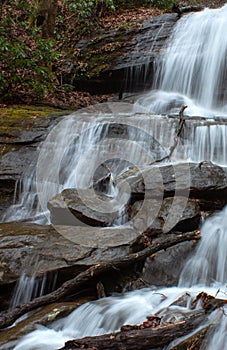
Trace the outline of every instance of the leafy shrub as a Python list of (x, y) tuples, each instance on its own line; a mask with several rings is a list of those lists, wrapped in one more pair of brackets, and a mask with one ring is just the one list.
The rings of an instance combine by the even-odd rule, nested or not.
[(53, 42), (50, 40), (37, 39), (33, 44), (32, 48), (22, 41), (7, 38), (0, 35), (0, 69), (1, 67), (0, 76), (0, 95), (3, 100), (10, 100), (21, 95), (26, 94), (38, 98), (43, 97), (49, 90), (53, 89), (52, 65), (59, 55), (55, 50), (52, 50), (53, 46)]

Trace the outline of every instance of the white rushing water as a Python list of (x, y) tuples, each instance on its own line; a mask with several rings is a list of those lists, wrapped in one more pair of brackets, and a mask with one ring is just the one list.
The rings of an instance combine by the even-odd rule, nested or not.
[[(14, 349), (17, 350), (53, 350), (62, 347), (67, 340), (75, 338), (80, 338), (89, 335), (97, 335), (106, 333), (117, 330), (124, 324), (133, 324), (140, 323), (146, 320), (146, 316), (155, 314), (163, 317), (166, 322), (172, 318), (176, 318), (179, 320), (190, 311), (190, 301), (201, 291), (205, 291), (218, 297), (227, 299), (226, 289), (227, 273), (227, 227), (226, 222), (227, 206), (223, 211), (208, 219), (202, 227), (202, 237), (194, 254), (185, 266), (180, 278), (179, 286), (166, 288), (158, 288), (152, 287), (131, 292), (126, 293), (118, 296), (114, 296), (87, 303), (79, 307), (68, 316), (54, 323), (49, 327), (38, 326), (37, 330), (34, 331), (20, 339)], [(206, 349), (213, 350), (226, 350), (226, 335), (227, 317), (221, 312), (215, 312), (209, 322), (216, 316), (216, 328), (210, 338), (206, 339)], [(185, 296), (187, 303), (183, 306), (178, 306), (177, 301), (181, 296)], [(212, 347), (215, 342), (215, 347)]]
[[(189, 106), (187, 112), (190, 115), (200, 115), (227, 114), (227, 95), (225, 87), (227, 76), (227, 4), (225, 6), (219, 9), (212, 10), (208, 9), (197, 13), (192, 13), (182, 18), (177, 24), (169, 41), (168, 47), (157, 63), (157, 68), (153, 90), (140, 98), (138, 102), (149, 110), (158, 113), (167, 113), (173, 108), (179, 108), (183, 103)], [(223, 91), (219, 95), (219, 87)]]
[[(97, 178), (96, 171), (102, 164), (107, 162), (114, 179), (126, 168), (130, 165), (139, 167), (151, 163), (156, 159), (160, 159), (169, 153), (169, 147), (173, 144), (178, 122), (173, 118), (163, 116), (140, 114), (142, 115), (132, 114), (128, 115), (121, 113), (122, 106), (132, 108), (128, 103), (118, 104), (110, 103), (111, 108), (119, 109), (111, 114), (78, 112), (64, 118), (49, 134), (46, 140), (40, 147), (38, 161), (30, 166), (20, 180), (16, 189), (19, 194), (15, 195), (15, 204), (8, 209), (4, 214), (2, 221), (7, 222), (18, 220), (23, 220), (46, 224), (50, 219), (47, 204), (50, 199), (67, 188), (89, 188)], [(185, 136), (179, 144), (172, 156), (172, 163), (185, 161), (196, 162), (208, 160), (223, 166), (227, 166), (227, 123), (217, 124), (211, 119), (207, 121), (191, 121), (187, 124), (186, 120)], [(124, 203), (119, 203), (119, 211)]]
[[(198, 247), (193, 257), (186, 263), (181, 275), (179, 285), (184, 286), (189, 286), (198, 284), (203, 285), (209, 285), (218, 280), (223, 286), (227, 281), (227, 207), (223, 211), (210, 218), (204, 224), (201, 231), (203, 237), (202, 242)], [(224, 245), (225, 249), (221, 249)]]
[[(47, 201), (66, 188), (85, 188), (90, 187), (95, 170), (99, 165), (112, 157), (123, 159), (131, 152), (129, 163), (137, 166), (149, 163), (151, 157), (155, 159), (160, 158), (160, 151), (152, 154), (150, 150), (153, 139), (163, 155), (167, 153), (167, 149), (172, 143), (174, 136), (175, 129), (173, 120), (164, 117), (162, 121), (156, 116), (142, 116), (138, 114), (136, 122), (133, 118), (129, 121), (132, 112), (139, 113), (151, 110), (157, 113), (165, 113), (172, 109), (178, 112), (183, 103), (189, 105), (185, 112), (189, 115), (194, 114), (207, 117), (227, 113), (226, 98), (226, 87), (222, 96), (217, 96), (218, 86), (225, 86), (227, 77), (227, 28), (227, 5), (219, 9), (202, 11), (184, 16), (177, 22), (176, 27), (169, 41), (169, 45), (157, 64), (157, 69), (154, 86), (154, 90), (141, 97), (133, 107), (128, 104), (112, 103), (107, 113), (99, 107), (82, 111), (66, 117), (48, 136), (41, 148), (38, 164), (34, 162), (20, 180), (17, 187), (18, 192), (15, 196), (14, 206), (10, 207), (4, 215), (1, 221), (28, 220), (44, 223), (49, 221), (49, 213), (47, 209)], [(202, 123), (198, 125), (194, 124), (184, 144), (184, 151), (174, 153), (172, 160), (177, 161), (187, 160), (199, 162), (205, 160), (209, 160), (221, 165), (227, 165), (227, 122), (217, 125), (206, 125)], [(109, 133), (109, 129), (115, 122), (124, 124), (128, 130), (125, 137), (128, 141), (128, 145), (118, 142), (116, 146)], [(118, 166), (116, 160), (111, 168), (113, 175), (117, 176), (122, 169), (122, 163)], [(144, 157), (144, 150), (138, 151), (142, 147), (147, 147)], [(123, 137), (119, 134), (117, 139), (122, 141)], [(129, 130), (130, 123), (135, 127)]]
[[(158, 66), (155, 89), (139, 99), (133, 108), (126, 104), (109, 104), (109, 112), (103, 112), (98, 109), (91, 111), (82, 111), (66, 117), (50, 132), (46, 140), (41, 146), (37, 164), (29, 168), (18, 185), (19, 190), (19, 200), (5, 214), (3, 221), (30, 220), (37, 222), (49, 223), (48, 201), (65, 188), (87, 188), (92, 185), (98, 169), (106, 162), (115, 178), (127, 165), (142, 166), (167, 154), (175, 136), (176, 120), (163, 116), (139, 114), (145, 111), (153, 111), (163, 113), (180, 108), (184, 103), (188, 105), (188, 115), (214, 116), (227, 114), (226, 95), (217, 96), (218, 85), (223, 85), (226, 78), (227, 36), (227, 5), (220, 10), (207, 10), (186, 16), (179, 20), (168, 47)], [(223, 211), (206, 220), (202, 228), (202, 238), (193, 256), (186, 263), (179, 280), (179, 285), (171, 288), (158, 288), (152, 287), (84, 304), (67, 317), (54, 323), (49, 328), (38, 325), (37, 330), (20, 339), (15, 346), (15, 350), (51, 350), (59, 348), (69, 339), (106, 333), (119, 329), (123, 324), (143, 322), (148, 314), (161, 314), (166, 320), (174, 314), (178, 317), (189, 312), (190, 300), (201, 290), (226, 299), (227, 267), (227, 207)], [(212, 119), (197, 121), (191, 126), (183, 145), (177, 148), (173, 155), (173, 162), (210, 160), (218, 164), (227, 166), (227, 125), (225, 121), (215, 124)], [(227, 317), (217, 313), (213, 314), (217, 327), (212, 335), (208, 336), (202, 350), (226, 350)], [(19, 286), (14, 305), (21, 301), (29, 300), (32, 296), (29, 283), (36, 283), (23, 275)], [(177, 305), (176, 300), (183, 295), (187, 295), (188, 301), (184, 307)], [(116, 196), (114, 186), (109, 196)], [(119, 203), (119, 212), (123, 204)]]

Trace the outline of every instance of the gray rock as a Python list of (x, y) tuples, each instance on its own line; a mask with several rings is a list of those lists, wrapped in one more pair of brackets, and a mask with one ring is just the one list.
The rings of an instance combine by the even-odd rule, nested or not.
[(212, 209), (213, 205), (216, 200), (220, 200), (220, 206), (224, 206), (227, 201), (227, 172), (222, 168), (210, 162), (203, 162), (199, 164), (191, 163), (184, 163), (172, 165), (159, 166), (157, 165), (146, 166), (139, 170), (136, 168), (131, 168), (121, 175), (116, 180), (116, 185), (119, 186), (125, 181), (127, 181), (131, 189), (131, 199), (134, 203), (137, 200), (143, 199), (145, 194), (147, 198), (156, 198), (180, 196), (195, 198), (202, 202), (205, 200), (206, 202), (207, 209)]
[[(63, 78), (65, 82), (72, 82), (80, 89), (97, 93), (97, 91), (104, 93), (124, 91), (137, 90), (144, 90), (144, 87), (150, 85), (152, 81), (151, 77), (154, 71), (154, 64), (157, 59), (159, 52), (165, 48), (165, 44), (171, 33), (178, 18), (177, 14), (166, 14), (152, 18), (144, 23), (142, 27), (134, 29), (132, 28), (125, 31), (117, 30), (107, 33), (95, 33), (95, 37), (88, 40), (82, 40), (77, 44), (76, 48), (80, 50), (80, 56), (88, 62), (88, 69), (89, 77), (85, 76), (75, 80), (76, 64), (72, 63), (67, 70)], [(104, 48), (112, 42), (112, 50), (109, 52)], [(125, 84), (125, 76), (129, 78)], [(102, 47), (105, 53), (105, 58), (102, 52)], [(117, 44), (114, 50), (115, 43)], [(100, 58), (100, 52), (102, 55)], [(140, 73), (138, 76), (138, 70)]]
[(61, 116), (69, 113), (66, 111), (39, 117), (41, 118), (28, 119), (21, 117), (17, 120), (13, 122), (11, 121), (7, 121), (7, 118), (0, 123), (0, 218), (3, 211), (13, 203), (13, 195), (16, 182), (29, 166), (30, 167), (36, 160), (36, 150), (40, 143), (40, 142), (44, 140), (50, 128), (56, 124)]
[(173, 286), (178, 284), (179, 277), (182, 270), (187, 259), (192, 252), (194, 247), (192, 242), (184, 242), (173, 247), (169, 248), (165, 251), (161, 251), (156, 254), (154, 258), (148, 258), (145, 262), (141, 277), (144, 281), (150, 285), (161, 286)]
[(58, 285), (71, 278), (92, 265), (123, 256), (140, 249), (139, 242), (139, 233), (132, 229), (128, 228), (103, 228), (72, 226), (49, 226), (16, 222), (0, 224), (0, 303), (2, 308), (8, 301), (14, 285), (19, 279), (22, 273), (39, 278), (46, 276), (50, 284), (54, 279)]
[[(148, 237), (156, 236), (163, 231), (167, 233), (172, 230), (183, 232), (189, 232), (198, 229), (200, 221), (200, 209), (198, 204), (196, 200), (192, 199), (188, 199), (184, 197), (178, 197), (170, 198), (166, 198), (159, 202), (155, 200), (150, 201), (144, 204), (144, 201), (136, 201), (132, 207), (131, 216), (131, 220), (133, 223), (133, 227), (137, 229), (142, 226), (144, 231), (150, 236)], [(179, 212), (181, 213), (179, 216)]]
[(103, 227), (110, 226), (116, 221), (119, 216), (119, 211), (114, 208), (113, 198), (108, 196), (103, 193), (100, 193), (91, 189), (80, 190), (72, 189), (65, 189), (62, 193), (57, 195), (52, 199), (48, 203), (48, 208), (51, 214), (51, 222), (56, 225), (78, 225), (101, 226)]

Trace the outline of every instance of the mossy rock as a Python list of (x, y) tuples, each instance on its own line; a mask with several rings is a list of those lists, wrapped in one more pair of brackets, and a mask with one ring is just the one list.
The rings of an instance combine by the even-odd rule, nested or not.
[[(44, 119), (49, 119), (50, 115), (59, 113), (59, 109), (51, 107), (35, 106), (18, 106), (17, 105), (10, 107), (5, 107), (0, 109), (0, 144), (10, 144), (18, 141), (19, 142), (18, 138), (22, 132), (30, 130), (34, 128), (39, 128), (46, 124)], [(7, 151), (5, 149), (0, 151), (0, 153)]]

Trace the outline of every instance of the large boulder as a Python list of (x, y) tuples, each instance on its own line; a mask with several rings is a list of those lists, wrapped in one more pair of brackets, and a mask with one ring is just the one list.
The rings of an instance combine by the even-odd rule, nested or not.
[(201, 204), (201, 209), (214, 209), (217, 204), (221, 209), (227, 202), (227, 173), (225, 169), (210, 162), (203, 161), (199, 164), (193, 163), (183, 163), (160, 166), (156, 165), (145, 166), (138, 170), (138, 168), (132, 168), (120, 175), (116, 181), (116, 185), (119, 186), (125, 181), (129, 184), (131, 191), (131, 201), (134, 202), (138, 200), (144, 199), (144, 196), (152, 198), (157, 198), (179, 196), (187, 196), (198, 199)]
[[(99, 226), (103, 227), (110, 226), (118, 219), (120, 215), (117, 205), (116, 201), (112, 198), (108, 196), (103, 193), (95, 191), (92, 189), (77, 190), (75, 189), (65, 189), (62, 193), (57, 195), (48, 202), (48, 208), (50, 211), (52, 224), (57, 225), (80, 225)], [(114, 209), (114, 204), (116, 205), (116, 209)]]
[(42, 275), (47, 272), (54, 271), (74, 265), (83, 266), (87, 266), (124, 255), (135, 249), (139, 234), (134, 229), (118, 227), (105, 228), (66, 226), (54, 226), (42, 225), (14, 222), (16, 223), (8, 223), (0, 224), (0, 251), (1, 261), (0, 284), (10, 283), (18, 279), (22, 272), (26, 272), (29, 274), (35, 272), (36, 275)]
[[(150, 236), (157, 235), (157, 233), (175, 231), (183, 232), (187, 232), (192, 231), (198, 229), (200, 221), (200, 209), (198, 204), (196, 200), (178, 196), (173, 199), (168, 197), (164, 199), (160, 202), (155, 201), (149, 202), (144, 205), (144, 201), (138, 201), (134, 203), (130, 212), (131, 216), (130, 218), (133, 223), (133, 227), (137, 229), (143, 227), (143, 230)], [(179, 214), (182, 210), (182, 212), (179, 216)], [(159, 206), (161, 208), (158, 210)]]

